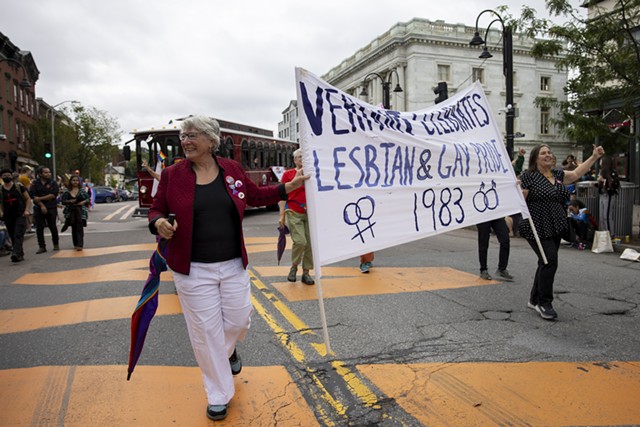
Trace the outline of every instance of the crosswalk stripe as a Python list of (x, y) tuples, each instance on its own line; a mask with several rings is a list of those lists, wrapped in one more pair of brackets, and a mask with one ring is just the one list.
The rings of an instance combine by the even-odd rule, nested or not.
[(640, 365), (636, 362), (615, 362), (540, 362), (432, 363), (405, 365), (358, 365), (357, 369), (387, 395), (393, 397), (408, 412), (426, 426), (441, 425), (467, 427), (494, 425), (536, 425), (553, 426), (576, 425), (640, 425), (640, 406), (637, 401), (640, 394)]
[(126, 209), (127, 209), (128, 205), (127, 207), (126, 205), (121, 207), (114, 212), (108, 215), (102, 220), (107, 221), (109, 221), (110, 220)]
[(120, 217), (120, 220), (124, 220), (133, 214), (133, 213), (137, 207), (138, 206), (132, 206), (125, 214)]
[[(200, 369), (196, 367), (152, 366), (138, 365), (131, 381), (125, 381), (127, 369), (126, 365), (106, 366), (47, 366), (0, 371), (0, 425), (7, 426), (51, 425), (78, 426), (178, 426), (203, 427), (212, 425), (205, 415), (206, 401)], [(319, 426), (316, 417), (284, 367), (269, 366), (265, 367), (245, 367), (235, 380), (237, 393), (230, 402), (228, 416), (223, 425), (238, 427), (270, 427), (274, 425)]]
[[(64, 304), (25, 308), (0, 310), (0, 334), (5, 334), (29, 331), (47, 328), (92, 322), (130, 318), (136, 306), (139, 296), (129, 296), (76, 302)], [(159, 301), (156, 316), (171, 315), (182, 313), (177, 295), (159, 295)]]
[[(447, 267), (420, 267), (416, 268), (376, 267), (368, 274), (362, 274), (356, 267), (324, 267), (322, 282), (324, 298), (333, 298), (370, 295), (380, 295), (398, 293), (433, 291), (443, 289), (451, 289), (492, 285), (500, 284), (502, 282), (491, 280), (484, 280), (475, 275)], [(287, 282), (277, 282), (272, 285), (290, 301), (316, 300), (317, 296), (313, 286), (292, 286)], [(254, 269), (262, 276), (269, 277), (286, 276), (290, 267), (259, 266)]]

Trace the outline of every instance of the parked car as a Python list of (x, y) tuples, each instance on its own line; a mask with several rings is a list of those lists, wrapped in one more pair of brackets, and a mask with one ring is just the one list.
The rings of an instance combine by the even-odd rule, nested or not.
[(94, 187), (93, 189), (95, 193), (95, 203), (111, 203), (116, 201), (117, 197), (115, 191), (106, 187)]
[[(112, 201), (119, 201), (121, 200), (120, 193), (117, 189), (112, 187), (106, 186), (94, 186), (94, 190), (104, 190), (109, 191), (113, 194), (111, 202)], [(96, 197), (97, 195), (99, 193), (96, 193)]]
[(133, 200), (132, 196), (132, 192), (126, 189), (121, 189), (123, 190), (119, 190), (120, 199), (124, 201), (126, 201)]

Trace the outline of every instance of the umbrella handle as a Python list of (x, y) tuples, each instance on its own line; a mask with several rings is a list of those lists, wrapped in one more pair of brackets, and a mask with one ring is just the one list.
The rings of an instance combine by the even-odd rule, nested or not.
[(176, 215), (174, 213), (170, 213), (168, 216), (168, 220), (171, 225), (175, 224), (174, 223), (174, 222)]

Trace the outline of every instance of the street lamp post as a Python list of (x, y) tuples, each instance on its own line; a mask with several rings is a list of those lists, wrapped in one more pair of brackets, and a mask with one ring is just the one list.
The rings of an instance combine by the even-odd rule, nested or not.
[(55, 137), (55, 126), (54, 128), (55, 120), (55, 115), (56, 111), (55, 108), (63, 104), (71, 102), (73, 103), (77, 102), (73, 100), (67, 100), (59, 103), (51, 107), (51, 143), (52, 165), (52, 175), (54, 180), (57, 179), (56, 168), (56, 160)]
[(366, 88), (368, 81), (369, 76), (375, 75), (381, 80), (383, 93), (383, 107), (386, 109), (390, 109), (390, 89), (392, 77), (392, 73), (396, 74), (398, 82), (396, 86), (393, 90), (394, 93), (404, 92), (403, 91), (399, 83), (399, 78), (398, 74), (396, 70), (391, 70), (393, 72), (388, 75), (388, 79), (386, 81), (379, 73), (373, 72), (367, 74), (363, 80), (363, 87), (361, 91), (360, 96), (368, 96), (368, 92)]
[[(484, 45), (482, 53), (479, 57), (483, 59), (491, 58), (492, 56), (487, 47), (487, 39), (491, 25), (499, 21), (502, 27), (503, 49), (503, 73), (505, 77), (506, 93), (506, 125), (506, 144), (509, 157), (513, 159), (514, 139), (514, 123), (515, 111), (513, 99), (513, 55), (512, 32), (511, 26), (505, 26), (501, 16), (496, 12), (489, 9), (485, 9), (477, 16), (474, 36), (469, 44), (475, 46)], [(487, 12), (491, 13), (497, 17), (488, 26), (485, 32), (484, 41), (478, 32), (478, 22), (481, 16)]]

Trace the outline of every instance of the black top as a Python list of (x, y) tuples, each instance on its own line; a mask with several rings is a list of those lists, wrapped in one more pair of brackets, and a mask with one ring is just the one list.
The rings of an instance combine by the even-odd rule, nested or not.
[(211, 263), (225, 261), (242, 256), (241, 247), (240, 220), (237, 208), (226, 190), (222, 174), (220, 172), (214, 181), (205, 185), (196, 185), (195, 192), (192, 249), (191, 262)]
[[(537, 171), (533, 172), (525, 171), (520, 175), (521, 185), (523, 189), (529, 190), (526, 201), (539, 238), (543, 239), (563, 235), (565, 231), (568, 227), (567, 222), (567, 213), (565, 205), (569, 199), (570, 193), (563, 184), (564, 175), (564, 171), (555, 169), (551, 171), (556, 183), (552, 184), (543, 174)], [(519, 228), (520, 235), (529, 240), (534, 240), (535, 238), (528, 221), (521, 221)]]
[[(14, 219), (21, 216), (24, 212), (26, 206), (25, 201), (26, 196), (23, 192), (28, 192), (25, 187), (14, 183), (14, 184), (8, 191), (4, 187), (0, 185), (2, 189), (2, 200), (5, 219), (10, 218)], [(23, 191), (22, 195), (19, 191)]]
[[(41, 180), (37, 179), (31, 186), (31, 194), (32, 198), (39, 197), (43, 197), (53, 193), (54, 198), (50, 200), (43, 201), (43, 203), (48, 210), (55, 210), (57, 207), (57, 198), (59, 194), (59, 188), (57, 183), (53, 180), (49, 180), (43, 184)], [(36, 209), (40, 207), (36, 204), (35, 204)]]

